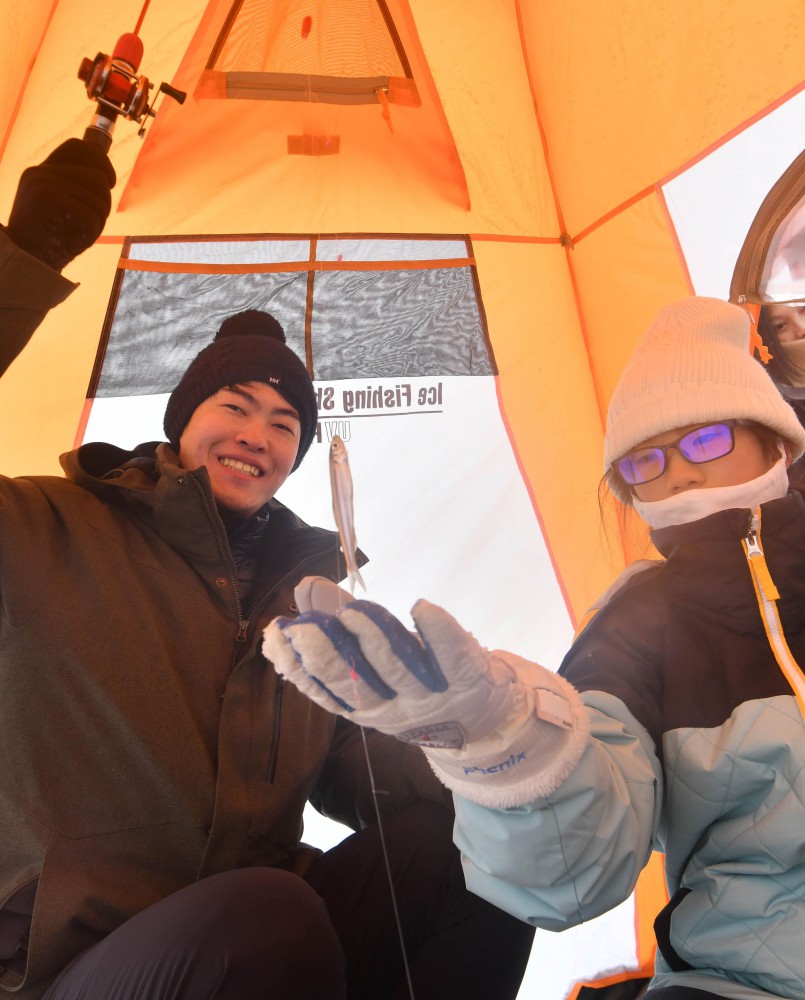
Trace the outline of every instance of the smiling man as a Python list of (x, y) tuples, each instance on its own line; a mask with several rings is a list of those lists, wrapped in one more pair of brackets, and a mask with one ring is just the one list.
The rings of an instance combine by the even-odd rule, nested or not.
[(298, 453), (301, 430), (300, 414), (274, 389), (265, 384), (248, 382), (224, 387), (197, 407), (180, 439), (179, 460), (184, 468), (206, 467), (214, 496), (220, 506), (247, 516), (253, 515), (274, 496), (292, 470)]
[[(361, 729), (334, 718), (282, 679), (259, 650), (262, 631), (277, 615), (295, 615), (294, 587), (306, 574), (340, 578), (337, 534), (305, 524), (274, 495), (302, 461), (316, 434), (318, 408), (312, 380), (274, 317), (252, 309), (228, 318), (188, 367), (169, 399), (163, 424), (168, 441), (144, 443), (131, 452), (97, 441), (61, 457), (66, 477), (0, 478), (0, 790), (0, 996), (52, 1000), (115, 996), (116, 1000), (339, 1000), (408, 995), (408, 975), (417, 996), (515, 997), (534, 930), (466, 891), (452, 833), (452, 805), (417, 748), (375, 732), (364, 734), (384, 812), (381, 839)], [(357, 831), (323, 855), (302, 844), (303, 811), (308, 800)], [(44, 264), (29, 257), (0, 231), (0, 248), (16, 265), (6, 273), (31, 273), (30, 287), (15, 278), (8, 300), (40, 298)], [(6, 369), (32, 333), (22, 312), (19, 323), (0, 324), (0, 373)], [(394, 884), (405, 953), (401, 947), (384, 855)]]
[(283, 327), (269, 314), (250, 309), (224, 321), (214, 341), (195, 357), (169, 399), (164, 420), (165, 431), (184, 469), (205, 468), (217, 505), (243, 516), (255, 515), (276, 493), (290, 473), (299, 466), (315, 435), (318, 415), (314, 386), (303, 364), (286, 345)]

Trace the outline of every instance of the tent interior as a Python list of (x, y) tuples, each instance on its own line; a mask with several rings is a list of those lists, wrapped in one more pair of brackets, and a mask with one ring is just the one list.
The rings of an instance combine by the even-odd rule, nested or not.
[[(608, 400), (632, 348), (661, 305), (693, 293), (728, 298), (738, 250), (765, 195), (801, 151), (805, 132), (805, 18), (793, 0), (659, 0), (651, 4), (617, 0), (125, 0), (106, 7), (85, 0), (0, 0), (0, 220), (7, 219), (21, 171), (88, 126), (96, 105), (77, 73), (83, 59), (110, 52), (127, 32), (140, 36), (152, 110), (142, 124), (118, 119), (110, 153), (118, 178), (105, 235), (64, 270), (80, 287), (47, 318), (0, 384), (0, 454), (5, 475), (60, 474), (58, 455), (83, 441), (102, 439), (126, 446), (162, 437), (161, 414), (177, 375), (232, 311), (264, 307), (284, 322), (290, 345), (307, 361), (319, 391), (320, 426), (312, 451), (279, 495), (306, 520), (332, 527), (326, 445), (338, 433), (350, 451), (358, 542), (368, 555), (367, 595), (403, 617), (420, 595), (444, 605), (487, 646), (509, 648), (556, 668), (586, 610), (629, 562), (651, 552), (640, 530), (599, 505), (603, 429)], [(642, 974), (651, 961), (650, 944), (634, 932), (640, 906), (632, 899), (611, 915), (564, 935), (539, 934), (521, 996), (565, 996), (576, 981)], [(187, 96), (183, 103), (158, 90), (162, 82)]]

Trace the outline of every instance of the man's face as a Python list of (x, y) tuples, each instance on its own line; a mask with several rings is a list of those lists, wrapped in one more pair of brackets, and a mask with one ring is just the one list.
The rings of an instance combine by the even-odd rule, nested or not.
[(273, 388), (262, 382), (247, 382), (223, 388), (202, 402), (193, 413), (180, 438), (179, 459), (182, 467), (191, 470), (205, 465), (211, 482), (213, 494), (219, 506), (246, 516), (256, 513), (277, 491), (291, 472), (299, 445), (301, 426), (297, 411)]

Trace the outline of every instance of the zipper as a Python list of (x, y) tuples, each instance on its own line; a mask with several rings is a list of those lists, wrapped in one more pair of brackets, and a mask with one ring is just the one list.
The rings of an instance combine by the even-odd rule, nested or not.
[(767, 564), (761, 541), (761, 515), (759, 507), (752, 511), (749, 529), (742, 543), (752, 578), (759, 609), (768, 641), (777, 662), (793, 691), (797, 700), (801, 714), (805, 720), (805, 678), (787, 643), (780, 619), (776, 603), (780, 597)]
[(224, 78), (227, 98), (236, 98), (245, 93), (259, 93), (259, 99), (270, 100), (296, 100), (313, 97), (326, 103), (353, 105), (373, 103), (378, 97), (378, 90), (389, 91), (389, 77), (384, 75), (348, 77), (229, 70), (220, 72)]
[(240, 644), (245, 644), (249, 621), (244, 617), (242, 604), (237, 583), (237, 570), (222, 524), (201, 483), (193, 473), (188, 473), (188, 477), (192, 481), (200, 496), (208, 519), (212, 526), (220, 552), (227, 566), (233, 595), (235, 602), (238, 625), (235, 641)]
[(270, 785), (274, 783), (277, 765), (280, 735), (282, 702), (285, 684), (282, 676), (276, 675), (277, 681), (275, 693), (274, 714), (272, 736), (266, 775), (265, 783)]
[[(284, 678), (277, 674), (277, 684), (275, 692), (275, 698), (272, 736), (266, 773), (266, 784), (274, 784), (278, 760), (279, 745), (281, 732), (281, 715), (284, 687)], [(311, 562), (317, 559), (321, 553), (316, 553), (305, 558), (261, 597), (252, 608), (250, 618), (255, 618), (261, 609), (268, 601), (291, 577), (300, 575), (307, 562)]]
[[(322, 553), (318, 552), (306, 557), (265, 593), (253, 606), (249, 615), (245, 617), (237, 584), (237, 570), (219, 518), (208, 498), (203, 486), (193, 474), (188, 473), (201, 497), (205, 511), (213, 528), (220, 551), (228, 566), (236, 608), (238, 623), (238, 628), (235, 638), (236, 643), (243, 645), (247, 642), (249, 625), (258, 617), (260, 611), (271, 598), (294, 576), (304, 575), (302, 571), (307, 563), (317, 560)], [(276, 775), (281, 729), (281, 716), (284, 686), (284, 679), (277, 674), (272, 736), (266, 773), (266, 784), (273, 784)], [(238, 661), (236, 655), (233, 665)]]

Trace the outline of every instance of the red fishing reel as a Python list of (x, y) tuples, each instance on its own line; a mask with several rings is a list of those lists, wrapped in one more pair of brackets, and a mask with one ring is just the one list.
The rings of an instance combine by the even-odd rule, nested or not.
[[(84, 138), (100, 145), (107, 151), (111, 143), (112, 133), (116, 119), (121, 116), (140, 124), (139, 135), (144, 136), (146, 119), (157, 116), (148, 99), (153, 86), (146, 76), (136, 74), (143, 54), (143, 45), (138, 35), (127, 33), (120, 37), (112, 54), (98, 53), (94, 59), (84, 58), (79, 67), (78, 76), (85, 84), (88, 96), (97, 102), (97, 109), (92, 124), (86, 129)], [(186, 94), (162, 82), (158, 91), (183, 104)]]

